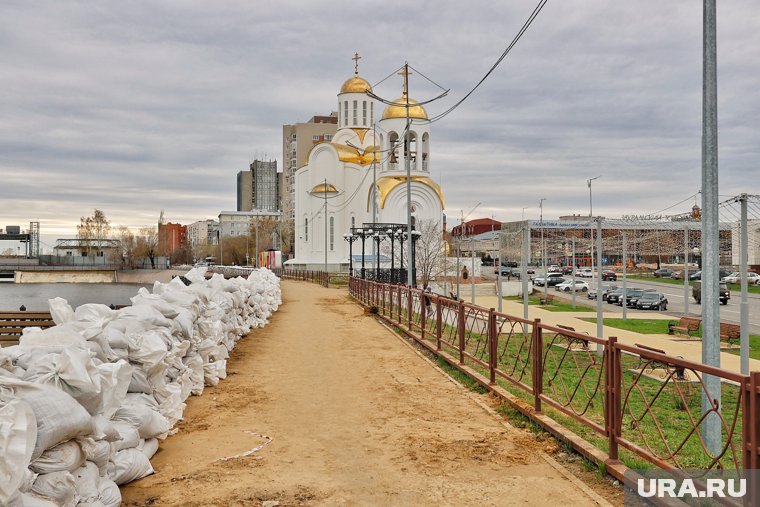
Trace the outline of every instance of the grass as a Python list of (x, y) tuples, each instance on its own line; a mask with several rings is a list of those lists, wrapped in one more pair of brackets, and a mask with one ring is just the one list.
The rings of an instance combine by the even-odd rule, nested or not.
[[(611, 318), (603, 319), (603, 325), (620, 329), (637, 332), (643, 334), (668, 334), (668, 320), (658, 319), (633, 319)], [(593, 323), (597, 322), (597, 318), (583, 318), (582, 320)]]
[[(556, 299), (556, 298), (547, 305), (543, 305), (539, 302), (543, 297), (543, 293), (540, 295), (532, 295), (528, 297), (528, 305), (537, 305), (546, 310), (556, 312), (592, 312), (597, 310), (578, 304), (573, 308), (571, 303), (567, 303), (562, 300)], [(522, 296), (508, 296), (503, 299), (522, 302), (523, 300)], [(547, 294), (553, 295), (551, 291)]]
[[(680, 280), (668, 278), (655, 278), (651, 276), (637, 275), (627, 275), (628, 280), (640, 280), (665, 283), (667, 284), (683, 286), (683, 280)], [(760, 286), (751, 284), (748, 284), (748, 293), (760, 294)], [(741, 289), (740, 284), (729, 283), (727, 284), (730, 291), (737, 293), (739, 293)], [(693, 286), (694, 281), (689, 281), (689, 286)]]

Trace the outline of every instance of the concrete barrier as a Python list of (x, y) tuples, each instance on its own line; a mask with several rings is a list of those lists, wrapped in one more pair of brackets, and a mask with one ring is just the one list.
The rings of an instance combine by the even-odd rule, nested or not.
[(59, 271), (15, 271), (15, 283), (114, 283), (116, 280), (116, 272), (112, 270), (92, 271), (75, 271), (71, 270)]

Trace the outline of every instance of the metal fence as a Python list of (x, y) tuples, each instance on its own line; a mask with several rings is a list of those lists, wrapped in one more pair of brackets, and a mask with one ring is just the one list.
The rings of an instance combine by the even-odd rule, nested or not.
[[(379, 316), (402, 330), (420, 344), (507, 400), (525, 414), (590, 458), (604, 463), (608, 472), (622, 481), (627, 468), (641, 468), (729, 470), (742, 475), (744, 469), (760, 469), (760, 371), (744, 375), (670, 356), (649, 347), (620, 344), (614, 336), (599, 338), (576, 332), (570, 328), (547, 325), (539, 320), (528, 320), (412, 288), (350, 278), (349, 293), (366, 306), (376, 307)], [(700, 425), (711, 412), (717, 414), (721, 424), (722, 444), (718, 453), (711, 453), (700, 435)], [(701, 400), (708, 392), (703, 378), (707, 375), (719, 377), (722, 401), (713, 400), (711, 409), (703, 414)]]
[(273, 270), (278, 277), (282, 279), (286, 279), (306, 281), (319, 284), (325, 287), (329, 287), (330, 278), (329, 277), (329, 273), (323, 271), (299, 270), (286, 269), (282, 268)]

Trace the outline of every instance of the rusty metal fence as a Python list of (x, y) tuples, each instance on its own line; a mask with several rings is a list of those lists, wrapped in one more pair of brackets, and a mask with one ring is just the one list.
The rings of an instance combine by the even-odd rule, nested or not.
[[(655, 349), (619, 343), (614, 336), (600, 338), (543, 323), (540, 319), (528, 320), (412, 288), (352, 278), (348, 281), (350, 294), (366, 306), (376, 307), (379, 316), (400, 329), (430, 351), (472, 377), (586, 456), (604, 464), (609, 473), (622, 481), (626, 468), (642, 468), (726, 470), (742, 474), (744, 469), (760, 469), (760, 371), (744, 375), (669, 356)], [(722, 424), (722, 447), (716, 455), (710, 452), (700, 434), (700, 425), (710, 412), (717, 414)], [(708, 392), (704, 383), (705, 374), (721, 378), (722, 407), (715, 402), (710, 410), (703, 414), (701, 397)]]

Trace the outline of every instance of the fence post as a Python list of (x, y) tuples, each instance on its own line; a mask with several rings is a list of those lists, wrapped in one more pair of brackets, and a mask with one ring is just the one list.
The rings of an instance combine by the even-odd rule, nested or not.
[(607, 373), (606, 378), (606, 402), (605, 427), (608, 434), (608, 452), (610, 460), (618, 460), (618, 444), (617, 439), (621, 430), (621, 391), (622, 381), (619, 360), (620, 362), (620, 352), (616, 346), (617, 338), (613, 336), (609, 337), (605, 350), (605, 360)]
[(402, 321), (402, 308), (401, 304), (402, 296), (402, 287), (398, 286), (397, 302), (398, 302), (397, 320), (399, 324), (400, 325)]
[(436, 350), (440, 351), (442, 348), (441, 342), (442, 328), (442, 311), (441, 298), (437, 298), (436, 301)]
[(533, 384), (534, 408), (537, 412), (541, 412), (541, 401), (540, 397), (542, 393), (543, 373), (543, 343), (542, 330), (540, 326), (540, 319), (535, 319), (532, 332), (533, 350)]
[[(750, 372), (749, 376), (745, 378), (742, 408), (743, 468), (747, 471), (760, 469), (760, 372)], [(757, 505), (760, 501), (760, 481), (755, 473), (748, 473), (744, 476), (747, 480), (747, 496), (745, 500), (745, 505)]]
[(458, 318), (459, 357), (459, 362), (463, 365), (465, 361), (464, 353), (465, 343), (465, 308), (463, 300), (459, 299)]
[(410, 332), (412, 330), (412, 323), (413, 303), (412, 305), (413, 299), (413, 290), (410, 286), (407, 290), (407, 306), (408, 304), (407, 311), (407, 326)]
[(420, 326), (421, 340), (425, 341), (425, 335), (427, 314), (427, 310), (426, 297), (427, 297), (424, 292), (423, 292), (418, 295), (420, 299), (420, 307), (421, 305), (420, 312), (421, 317)]
[(498, 336), (496, 322), (496, 316), (494, 307), (489, 309), (488, 324), (488, 334), (487, 332), (489, 351), (489, 369), (490, 379), (489, 377), (490, 384), (495, 384), (496, 374), (497, 338)]

